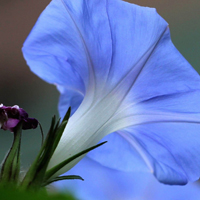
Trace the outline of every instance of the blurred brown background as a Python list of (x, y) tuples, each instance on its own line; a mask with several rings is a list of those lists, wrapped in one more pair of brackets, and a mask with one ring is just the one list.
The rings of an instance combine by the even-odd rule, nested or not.
[[(30, 72), (25, 62), (21, 53), (21, 48), (24, 41), (37, 19), (39, 15), (45, 7), (50, 1), (48, 0), (0, 0), (0, 95), (0, 103), (7, 105), (18, 105), (26, 110), (30, 116), (39, 119), (45, 132), (47, 132), (52, 115), (57, 114), (57, 104), (59, 95), (54, 86), (47, 84)], [(200, 56), (200, 1), (198, 0), (147, 0), (133, 0), (130, 2), (145, 6), (155, 7), (160, 15), (170, 24), (171, 33), (173, 42), (179, 50), (198, 72), (200, 72), (199, 58)], [(22, 159), (25, 169), (34, 157), (39, 147), (41, 141), (40, 139), (39, 130), (35, 131), (27, 131), (23, 133)], [(9, 146), (12, 141), (12, 135), (8, 132), (0, 130), (0, 159), (2, 159)]]

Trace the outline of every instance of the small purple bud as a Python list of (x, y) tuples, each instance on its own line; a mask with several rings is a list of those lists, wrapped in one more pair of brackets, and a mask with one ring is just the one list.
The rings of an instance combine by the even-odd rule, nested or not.
[(23, 122), (22, 129), (26, 130), (27, 129), (35, 129), (38, 125), (38, 121), (34, 118), (28, 118), (28, 113), (18, 106), (16, 105), (11, 107), (9, 106), (5, 106), (2, 104), (0, 104), (0, 128), (4, 130), (10, 130), (11, 132), (15, 132), (14, 131), (19, 122)]
[(33, 129), (37, 128), (38, 124), (38, 121), (34, 118), (27, 118), (25, 121), (24, 119), (25, 123), (23, 125), (22, 129), (26, 130), (27, 129)]

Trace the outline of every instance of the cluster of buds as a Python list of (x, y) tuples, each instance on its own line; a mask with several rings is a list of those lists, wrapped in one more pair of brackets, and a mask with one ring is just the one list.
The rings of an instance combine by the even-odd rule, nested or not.
[(38, 125), (38, 121), (34, 118), (30, 118), (28, 117), (28, 113), (18, 106), (16, 105), (11, 107), (9, 106), (5, 106), (2, 104), (0, 104), (0, 128), (4, 130), (10, 130), (11, 132), (15, 132), (15, 130), (20, 121), (21, 123), (22, 121), (22, 129), (26, 130), (27, 129), (35, 129)]

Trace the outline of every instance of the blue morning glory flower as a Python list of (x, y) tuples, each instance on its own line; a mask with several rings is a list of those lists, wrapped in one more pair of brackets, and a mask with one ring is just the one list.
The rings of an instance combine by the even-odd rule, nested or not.
[[(108, 167), (119, 170), (130, 171), (136, 170), (149, 171), (154, 174), (159, 181), (168, 184), (185, 184), (189, 181), (197, 180), (200, 175), (200, 103), (200, 78), (198, 74), (182, 56), (171, 42), (169, 28), (167, 22), (156, 13), (155, 9), (142, 7), (119, 0), (53, 0), (42, 13), (33, 29), (24, 44), (23, 53), (26, 60), (32, 71), (49, 83), (56, 85), (61, 94), (59, 105), (60, 114), (62, 117), (70, 105), (72, 109), (72, 115), (66, 128), (60, 143), (50, 163), (49, 168), (55, 165), (74, 154), (96, 144), (102, 139), (109, 142), (88, 154), (90, 158)], [(58, 173), (64, 173), (76, 164), (79, 160), (77, 159)]]

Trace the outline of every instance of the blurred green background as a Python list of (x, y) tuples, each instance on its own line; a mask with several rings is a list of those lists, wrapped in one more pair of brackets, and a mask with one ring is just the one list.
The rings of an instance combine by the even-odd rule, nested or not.
[[(45, 7), (50, 1), (48, 0), (0, 0), (0, 83), (0, 103), (11, 106), (16, 104), (23, 108), (29, 113), (30, 117), (34, 117), (38, 119), (42, 125), (45, 133), (47, 132), (51, 118), (55, 113), (58, 117), (57, 106), (59, 95), (54, 86), (46, 83), (30, 72), (30, 71), (25, 62), (21, 53), (21, 48), (23, 43), (37, 19), (39, 15)], [(155, 7), (160, 15), (168, 22), (170, 26), (172, 39), (174, 43), (179, 50), (198, 72), (200, 72), (199, 58), (200, 56), (200, 16), (199, 12), (200, 4), (199, 0), (147, 0), (133, 0), (130, 2), (145, 6)], [(25, 131), (23, 135), (22, 148), (22, 162), (25, 170), (36, 154), (39, 148), (41, 141), (39, 130)], [(11, 133), (0, 130), (0, 159), (2, 160), (10, 145), (13, 137)]]

